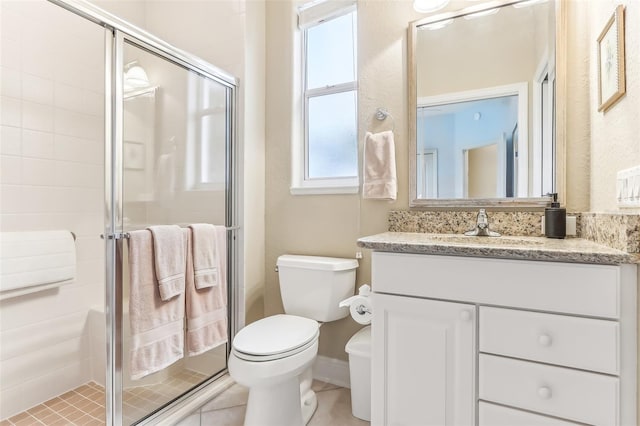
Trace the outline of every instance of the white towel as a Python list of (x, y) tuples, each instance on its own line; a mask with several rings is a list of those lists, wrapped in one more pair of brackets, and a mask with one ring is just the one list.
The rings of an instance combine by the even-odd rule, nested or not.
[(56, 287), (73, 282), (76, 274), (76, 251), (74, 238), (70, 231), (61, 230), (57, 231), (5, 232), (0, 234), (0, 269), (0, 300), (21, 295)]
[[(184, 327), (185, 297), (182, 293), (168, 301), (162, 301), (154, 267), (152, 233), (148, 230), (131, 231), (128, 241), (129, 248), (130, 299), (129, 308), (131, 335), (130, 359), (131, 371), (131, 378), (135, 380), (165, 368), (183, 357), (184, 353)], [(187, 242), (185, 235), (181, 233), (185, 246)]]
[(176, 225), (160, 225), (148, 227), (153, 236), (153, 246), (155, 270), (160, 292), (161, 300), (166, 301), (180, 294), (184, 294), (186, 261), (185, 254), (185, 241), (182, 229)]
[(365, 136), (363, 159), (363, 198), (387, 200), (395, 200), (397, 195), (397, 185), (394, 136), (392, 130), (374, 134), (367, 132)]
[(218, 285), (219, 280), (218, 265), (218, 257), (216, 247), (216, 230), (214, 226), (210, 224), (193, 224), (189, 227), (193, 230), (191, 235), (195, 288), (200, 289), (211, 287)]
[(186, 297), (187, 332), (186, 337), (187, 355), (193, 356), (203, 353), (228, 341), (227, 326), (227, 288), (226, 249), (227, 235), (225, 226), (215, 226), (218, 276), (218, 285), (201, 289), (196, 288), (193, 278), (193, 266), (191, 249), (192, 245), (188, 243), (187, 260)]

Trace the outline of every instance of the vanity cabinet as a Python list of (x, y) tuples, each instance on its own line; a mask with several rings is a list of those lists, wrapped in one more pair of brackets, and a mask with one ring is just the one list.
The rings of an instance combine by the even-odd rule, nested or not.
[[(372, 388), (380, 390), (384, 400), (384, 411), (382, 419), (374, 415), (373, 424), (406, 425), (455, 425), (472, 424), (474, 415), (473, 401), (475, 390), (475, 361), (476, 309), (474, 305), (380, 294), (376, 294), (374, 299), (376, 316), (373, 326), (376, 337), (372, 357)], [(374, 397), (372, 407), (382, 407)]]
[(635, 265), (603, 265), (379, 252), (374, 252), (372, 263), (373, 305), (374, 310), (372, 368), (372, 425), (478, 425), (482, 426), (519, 425), (636, 425), (636, 292), (637, 270)]

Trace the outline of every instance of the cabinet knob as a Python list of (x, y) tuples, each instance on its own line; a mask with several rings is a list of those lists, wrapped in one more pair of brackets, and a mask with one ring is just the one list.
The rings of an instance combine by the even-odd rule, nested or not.
[(541, 334), (540, 336), (539, 334), (538, 341), (539, 345), (543, 347), (547, 347), (551, 346), (552, 342), (552, 339), (550, 335), (546, 334)]
[(460, 316), (461, 320), (466, 321), (468, 321), (472, 319), (472, 314), (471, 312), (467, 310), (464, 310), (460, 312)]
[(543, 399), (550, 399), (552, 395), (552, 392), (550, 388), (546, 386), (543, 386), (539, 388), (537, 392), (539, 397)]

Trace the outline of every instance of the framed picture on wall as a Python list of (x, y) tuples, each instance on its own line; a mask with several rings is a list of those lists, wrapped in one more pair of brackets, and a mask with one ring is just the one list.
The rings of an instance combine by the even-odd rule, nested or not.
[(626, 90), (625, 71), (624, 20), (624, 5), (618, 5), (614, 13), (608, 21), (597, 40), (598, 66), (598, 94), (599, 106), (598, 111), (606, 112), (624, 95)]
[(145, 166), (145, 145), (141, 142), (125, 141), (123, 147), (123, 152), (124, 168), (130, 170), (144, 170)]

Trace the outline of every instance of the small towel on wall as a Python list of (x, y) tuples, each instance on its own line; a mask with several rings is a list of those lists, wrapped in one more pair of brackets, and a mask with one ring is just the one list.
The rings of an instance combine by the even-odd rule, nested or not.
[(18, 296), (56, 287), (74, 282), (76, 272), (76, 248), (73, 235), (69, 230), (50, 231), (6, 232), (0, 233), (0, 300)]
[(185, 242), (182, 229), (176, 225), (160, 225), (148, 227), (153, 236), (153, 248), (154, 255), (155, 271), (158, 282), (161, 300), (166, 301), (180, 294), (184, 294), (185, 278)]
[[(165, 368), (183, 357), (184, 353), (184, 324), (185, 302), (184, 292), (168, 301), (162, 301), (154, 265), (152, 233), (148, 230), (131, 231), (128, 241), (129, 247), (129, 261), (130, 291), (129, 308), (131, 335), (130, 362), (131, 366), (131, 378), (135, 380)], [(186, 238), (181, 230), (183, 245), (187, 243)]]
[(397, 195), (397, 185), (394, 136), (392, 130), (373, 134), (368, 131), (365, 136), (363, 159), (363, 198), (386, 200), (395, 200)]
[(194, 224), (190, 225), (192, 232), (191, 236), (192, 240), (192, 248), (195, 288), (200, 289), (211, 287), (218, 285), (219, 277), (216, 243), (216, 230), (213, 224)]
[[(192, 356), (199, 355), (228, 341), (227, 326), (227, 291), (226, 246), (227, 238), (225, 226), (214, 226), (217, 255), (216, 259), (218, 272), (218, 285), (200, 289), (195, 287), (191, 244), (187, 244), (186, 303), (187, 329), (186, 337), (187, 355)], [(184, 230), (191, 234), (191, 229)]]

